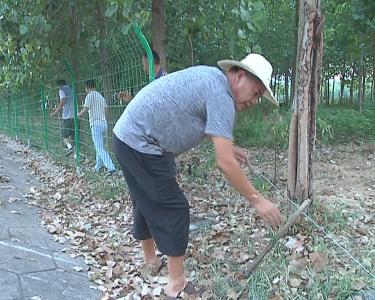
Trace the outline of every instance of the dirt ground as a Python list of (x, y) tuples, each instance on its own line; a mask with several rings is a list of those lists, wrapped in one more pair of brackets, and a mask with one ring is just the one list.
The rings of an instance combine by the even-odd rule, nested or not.
[[(324, 147), (318, 146), (315, 152), (314, 169), (314, 197), (328, 205), (334, 205), (339, 206), (342, 204), (351, 208), (362, 210), (370, 214), (374, 212), (375, 204), (375, 144), (365, 144), (351, 143), (347, 145), (337, 145), (333, 147)], [(269, 178), (274, 178), (274, 153), (266, 149), (258, 149), (250, 152), (250, 160), (258, 169), (268, 174)], [(287, 153), (281, 152), (278, 157), (277, 162), (279, 168), (277, 174), (277, 186), (284, 190), (286, 189), (287, 167)]]
[[(375, 281), (369, 273), (374, 274), (375, 258), (374, 224), (375, 188), (375, 144), (351, 144), (328, 147), (317, 146), (314, 167), (314, 182), (315, 200), (313, 211), (309, 214), (314, 221), (325, 229), (325, 234), (304, 219), (267, 257), (258, 272), (249, 278), (244, 278), (244, 269), (272, 239), (272, 231), (254, 212), (250, 205), (229, 186), (221, 174), (214, 166), (212, 150), (204, 146), (181, 156), (178, 160), (180, 185), (187, 195), (191, 206), (191, 240), (187, 249), (186, 270), (189, 279), (206, 288), (206, 292), (201, 295), (201, 299), (370, 299), (360, 293), (374, 288)], [(65, 244), (70, 255), (82, 256), (89, 267), (89, 278), (99, 285), (99, 289), (108, 293), (108, 299), (162, 299), (162, 287), (166, 282), (165, 271), (155, 276), (142, 277), (139, 271), (142, 261), (139, 245), (131, 236), (132, 219), (131, 204), (125, 188), (120, 193), (118, 188), (126, 185), (120, 173), (112, 177), (94, 177), (89, 173), (82, 177), (77, 177), (72, 169), (57, 166), (46, 156), (24, 147), (4, 136), (0, 136), (0, 141), (12, 148), (17, 154), (26, 158), (25, 166), (36, 174), (43, 185), (30, 191), (30, 203), (46, 209), (43, 215), (44, 225), (57, 241)], [(250, 163), (267, 178), (274, 178), (274, 154), (271, 149), (248, 149)], [(277, 157), (279, 168), (275, 184), (281, 191), (285, 192), (287, 173), (287, 153), (279, 153)], [(260, 180), (259, 185), (263, 193), (276, 201), (283, 212), (287, 213), (285, 200), (278, 196), (273, 188)], [(343, 250), (331, 244), (331, 236), (355, 258), (356, 262)], [(245, 168), (248, 175), (258, 181), (249, 169)], [(110, 196), (110, 200), (103, 198), (103, 190)], [(95, 188), (91, 188), (94, 180)]]

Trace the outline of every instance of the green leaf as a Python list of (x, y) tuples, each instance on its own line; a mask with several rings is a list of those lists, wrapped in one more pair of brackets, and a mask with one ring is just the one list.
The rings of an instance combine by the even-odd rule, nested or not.
[(265, 7), (262, 1), (258, 1), (254, 3), (254, 9), (258, 11), (261, 10), (263, 10)]
[(32, 44), (28, 43), (25, 45), (28, 52), (32, 52), (33, 51), (33, 47)]
[(48, 23), (46, 23), (45, 26), (45, 31), (48, 32), (52, 30), (52, 26)]
[(112, 5), (107, 8), (105, 12), (105, 16), (107, 17), (111, 17), (117, 12), (118, 6), (117, 4), (113, 5)]
[(124, 35), (127, 35), (132, 25), (130, 22), (129, 24), (125, 25), (122, 26), (121, 30)]
[(246, 35), (244, 31), (240, 29), (238, 29), (237, 36), (241, 39), (246, 39)]
[(253, 24), (251, 22), (247, 22), (247, 26), (249, 30), (254, 31), (255, 30)]
[(122, 13), (123, 17), (128, 18), (130, 13), (130, 11), (127, 7), (125, 8), (124, 8)]
[(251, 21), (251, 16), (249, 10), (248, 10), (241, 6), (240, 8), (240, 12), (241, 18), (242, 20), (247, 22)]
[(44, 52), (48, 58), (50, 55), (50, 51), (49, 47), (44, 47)]
[(252, 52), (257, 54), (261, 54), (262, 50), (260, 46), (259, 45), (255, 45), (252, 49)]
[(28, 27), (22, 24), (19, 26), (19, 31), (21, 35), (22, 35), (26, 34), (29, 30)]
[(239, 12), (238, 8), (235, 8), (231, 10), (231, 14), (232, 13), (237, 16), (241, 13)]

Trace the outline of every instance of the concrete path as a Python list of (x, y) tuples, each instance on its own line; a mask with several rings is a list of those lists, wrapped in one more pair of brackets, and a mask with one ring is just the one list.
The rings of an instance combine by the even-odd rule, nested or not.
[[(71, 258), (60, 251), (64, 246), (53, 241), (52, 236), (41, 226), (37, 208), (28, 206), (25, 201), (24, 196), (31, 186), (38, 186), (38, 180), (27, 173), (31, 172), (23, 167), (22, 160), (12, 149), (0, 141), (0, 180), (0, 300), (24, 300), (28, 299), (37, 300), (95, 300), (100, 298), (103, 293), (93, 288), (94, 284), (89, 282), (86, 271), (87, 267), (82, 260)], [(74, 267), (82, 268), (83, 272), (77, 272)]]

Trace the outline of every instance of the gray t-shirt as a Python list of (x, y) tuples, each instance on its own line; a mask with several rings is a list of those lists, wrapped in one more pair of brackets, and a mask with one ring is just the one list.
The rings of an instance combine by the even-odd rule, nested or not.
[(144, 87), (128, 105), (113, 129), (114, 135), (132, 148), (142, 153), (159, 155), (170, 154), (179, 154), (196, 146), (207, 136), (220, 136), (233, 140), (233, 129), (235, 121), (235, 107), (229, 84), (226, 75), (216, 68), (205, 66), (196, 66), (164, 76)]
[(90, 91), (85, 98), (84, 108), (85, 107), (89, 108), (88, 114), (89, 112), (89, 120), (90, 126), (92, 126), (97, 123), (106, 122), (105, 114), (106, 106), (106, 101), (104, 97), (97, 91)]
[(65, 99), (65, 103), (63, 107), (62, 119), (73, 119), (74, 117), (74, 108), (73, 91), (70, 86), (66, 85), (64, 86), (62, 86), (59, 91), (59, 95), (60, 101), (63, 99)]

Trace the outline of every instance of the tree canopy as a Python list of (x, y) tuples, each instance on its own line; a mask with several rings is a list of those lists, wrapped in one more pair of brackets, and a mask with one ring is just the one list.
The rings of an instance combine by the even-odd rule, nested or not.
[[(87, 53), (105, 45), (109, 37), (115, 32), (127, 33), (133, 21), (138, 23), (147, 37), (151, 41), (151, 1), (113, 0), (84, 2), (80, 1), (64, 0), (58, 2), (49, 0), (23, 1), (5, 0), (0, 3), (0, 88), (20, 88), (25, 84), (34, 84), (57, 73), (64, 59), (70, 62), (77, 72), (87, 60)], [(275, 75), (291, 74), (294, 62), (294, 51), (296, 43), (296, 2), (289, 0), (277, 1), (273, 0), (209, 1), (173, 1), (169, 0), (165, 2), (166, 28), (166, 37), (165, 46), (169, 72), (192, 65), (201, 64), (215, 65), (217, 60), (230, 57), (240, 59), (250, 52), (262, 53), (273, 63)], [(366, 0), (346, 1), (324, 1), (323, 13), (325, 17), (324, 33), (325, 37), (323, 65), (323, 78), (330, 78), (338, 74), (344, 79), (356, 79), (359, 74), (362, 54), (365, 71), (372, 68), (371, 58), (374, 51), (372, 44), (375, 28), (375, 1)]]

